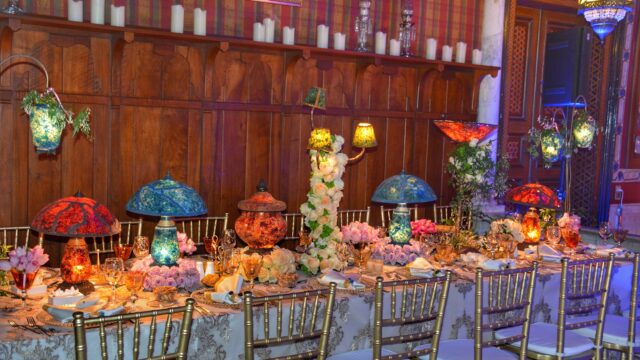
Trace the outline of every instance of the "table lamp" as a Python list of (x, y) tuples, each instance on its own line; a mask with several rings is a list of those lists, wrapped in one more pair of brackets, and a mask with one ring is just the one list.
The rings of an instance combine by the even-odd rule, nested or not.
[(434, 201), (438, 198), (429, 185), (423, 180), (415, 176), (407, 174), (403, 171), (399, 174), (391, 177), (383, 181), (376, 189), (372, 197), (372, 201), (385, 204), (397, 204), (398, 206), (394, 209), (388, 231), (392, 241), (392, 243), (402, 245), (408, 243), (411, 238), (412, 232), (410, 222), (410, 213), (407, 204), (414, 203), (424, 203)]
[(79, 192), (73, 196), (60, 199), (48, 204), (40, 210), (32, 221), (31, 228), (43, 235), (61, 236), (70, 238), (66, 245), (61, 263), (61, 275), (64, 282), (59, 288), (65, 289), (74, 286), (81, 292), (86, 293), (93, 291), (93, 285), (87, 281), (91, 274), (91, 262), (88, 247), (84, 237), (102, 237), (114, 235), (120, 232), (120, 223), (105, 206), (90, 198), (86, 197)]
[(180, 254), (177, 238), (177, 229), (172, 217), (190, 217), (203, 215), (208, 212), (207, 208), (199, 194), (193, 188), (174, 180), (168, 173), (164, 178), (154, 181), (143, 186), (130, 198), (126, 205), (126, 210), (132, 213), (148, 216), (161, 217), (154, 231), (154, 236), (150, 251), (155, 265), (172, 266), (176, 264)]
[(531, 243), (537, 243), (541, 235), (541, 229), (540, 218), (535, 208), (540, 208), (559, 209), (561, 205), (556, 193), (548, 187), (537, 183), (530, 183), (513, 188), (505, 194), (505, 201), (510, 203), (522, 205), (531, 207), (524, 217), (522, 224), (522, 229), (526, 242)]

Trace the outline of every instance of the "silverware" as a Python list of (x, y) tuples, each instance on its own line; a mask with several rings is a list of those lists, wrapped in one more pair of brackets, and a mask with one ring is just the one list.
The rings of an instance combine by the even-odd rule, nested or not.
[(212, 315), (211, 311), (210, 311), (201, 305), (197, 304), (196, 304), (194, 308), (203, 315)]
[(46, 335), (47, 336), (51, 336), (51, 333), (50, 333), (43, 327), (37, 324), (35, 320), (32, 316), (28, 316), (27, 319), (28, 326), (32, 328), (36, 328), (42, 332), (42, 334)]
[(19, 328), (24, 330), (33, 332), (39, 335), (40, 335), (40, 333), (33, 329), (25, 325), (18, 324), (14, 321), (12, 320), (8, 320), (9, 325), (15, 328)]

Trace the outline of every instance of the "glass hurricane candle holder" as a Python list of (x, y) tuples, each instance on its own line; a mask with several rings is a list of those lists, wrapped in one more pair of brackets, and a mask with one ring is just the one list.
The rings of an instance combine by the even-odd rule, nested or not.
[(92, 266), (87, 244), (83, 238), (74, 238), (69, 240), (65, 247), (60, 269), (63, 280), (69, 284), (78, 284), (88, 280), (92, 272)]

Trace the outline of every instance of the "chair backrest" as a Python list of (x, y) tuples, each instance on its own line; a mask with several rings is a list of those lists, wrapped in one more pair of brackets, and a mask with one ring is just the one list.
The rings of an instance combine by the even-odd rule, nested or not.
[(341, 227), (349, 224), (350, 223), (355, 221), (369, 223), (370, 217), (370, 206), (365, 209), (351, 210), (338, 210), (338, 226)]
[(176, 226), (179, 231), (187, 234), (188, 237), (197, 245), (204, 245), (203, 237), (207, 236), (208, 237), (215, 235), (220, 238), (224, 235), (224, 231), (227, 230), (228, 222), (228, 213), (225, 213), (224, 216), (214, 216), (204, 217), (188, 218), (176, 220)]
[[(633, 258), (633, 270), (631, 283), (630, 308), (628, 318), (629, 322), (627, 336), (628, 344), (635, 344), (636, 328), (636, 322), (640, 320), (637, 310), (638, 304), (638, 284), (640, 268), (640, 253), (636, 253)], [(628, 359), (634, 359), (635, 350), (635, 346), (628, 346), (625, 350), (627, 360)]]
[[(383, 282), (381, 277), (377, 278), (375, 290), (373, 349), (373, 359), (396, 359), (413, 358), (429, 354), (431, 359), (436, 359), (451, 277), (451, 272), (447, 271), (444, 277), (424, 278), (396, 281)], [(394, 355), (382, 356), (382, 346), (427, 340), (431, 338), (431, 347), (418, 350), (412, 350)], [(407, 324), (423, 324), (433, 322), (433, 326), (428, 331), (422, 331), (418, 328), (417, 332), (407, 333), (411, 330), (406, 330), (401, 334), (389, 336), (383, 336), (383, 327), (397, 327)], [(384, 302), (385, 293), (388, 293), (389, 300), (389, 318), (384, 318), (385, 300)], [(398, 304), (398, 293), (400, 293), (400, 299)]]
[[(433, 207), (433, 212), (434, 222), (437, 224), (442, 225), (449, 221), (455, 221), (456, 215), (456, 208), (450, 205), (444, 205), (442, 206), (434, 204)], [(461, 215), (460, 224), (461, 229), (471, 230), (473, 226), (473, 219), (471, 211), (464, 211)]]
[(283, 215), (287, 225), (287, 232), (283, 240), (296, 240), (300, 238), (299, 234), (304, 228), (304, 216), (300, 213), (287, 213)]
[[(13, 250), (17, 247), (28, 247), (31, 234), (29, 226), (19, 226), (15, 227), (0, 227), (0, 235), (2, 238), (2, 246), (11, 246)], [(39, 245), (42, 246), (42, 235), (38, 241)]]
[[(597, 352), (601, 351), (604, 320), (610, 286), (612, 268), (614, 260), (614, 254), (607, 258), (603, 258), (571, 261), (567, 258), (563, 258), (561, 262), (562, 267), (558, 310), (557, 333), (557, 353), (564, 354), (564, 347), (565, 331), (586, 327), (596, 326), (594, 345)], [(589, 314), (597, 311), (597, 318), (593, 320), (588, 320), (567, 324), (567, 316)]]
[[(336, 284), (332, 282), (329, 288), (303, 292), (299, 292), (261, 297), (254, 297), (249, 293), (245, 293), (244, 302), (245, 348), (245, 360), (254, 360), (254, 350), (258, 348), (266, 348), (283, 344), (313, 340), (318, 340), (319, 344), (316, 349), (297, 354), (289, 354), (291, 359), (326, 359), (329, 335), (335, 298)], [(258, 331), (260, 324), (254, 324), (254, 308), (261, 308), (262, 322), (262, 331)], [(324, 302), (323, 321), (318, 323), (318, 316)], [(275, 315), (275, 328), (271, 319), (271, 315)], [(256, 336), (257, 332), (261, 336)]]
[[(387, 208), (383, 206), (380, 206), (381, 214), (381, 226), (386, 228), (391, 222), (393, 212), (395, 208)], [(415, 221), (418, 220), (418, 209), (417, 205), (409, 207), (409, 208), (411, 216), (411, 221)]]
[(87, 240), (88, 243), (92, 243), (93, 247), (90, 246), (90, 255), (95, 255), (97, 260), (95, 261), (99, 264), (101, 255), (115, 253), (114, 245), (119, 244), (132, 244), (133, 238), (138, 235), (141, 235), (143, 223), (142, 219), (131, 221), (124, 221), (120, 222), (121, 228), (121, 232), (112, 236), (100, 237), (95, 237)]
[[(482, 348), (499, 346), (521, 341), (519, 358), (523, 360), (527, 358), (528, 338), (533, 297), (538, 265), (535, 261), (532, 267), (494, 271), (483, 271), (481, 267), (476, 269), (476, 288), (475, 311), (474, 342), (474, 360), (482, 360)], [(482, 336), (488, 331), (492, 333), (500, 329), (522, 325), (522, 333), (503, 339), (492, 338), (486, 341)]]
[[(75, 351), (77, 360), (86, 360), (88, 356), (88, 346), (94, 347), (99, 344), (88, 344), (86, 338), (86, 327), (99, 327), (100, 351), (103, 360), (115, 358), (108, 354), (106, 325), (116, 325), (117, 347), (117, 359), (125, 359), (123, 323), (133, 321), (133, 341), (132, 358), (136, 359), (140, 356), (141, 332), (141, 320), (150, 319), (148, 343), (146, 348), (147, 352), (147, 359), (186, 359), (187, 355), (195, 300), (187, 298), (185, 306), (149, 311), (102, 317), (84, 318), (82, 311), (73, 314), (74, 322)], [(167, 354), (174, 314), (182, 314), (178, 343), (176, 350), (172, 353)], [(164, 322), (164, 328), (162, 334), (160, 354), (154, 357), (158, 322)], [(166, 320), (157, 321), (159, 316), (166, 316)]]

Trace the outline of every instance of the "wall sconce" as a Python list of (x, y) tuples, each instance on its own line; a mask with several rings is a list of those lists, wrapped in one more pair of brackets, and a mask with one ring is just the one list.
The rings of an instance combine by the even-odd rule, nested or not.
[(377, 141), (375, 136), (375, 132), (373, 126), (369, 123), (358, 123), (358, 124), (355, 130), (352, 142), (352, 146), (356, 147), (361, 149), (359, 153), (355, 156), (349, 159), (350, 162), (359, 160), (364, 154), (367, 148), (371, 148), (377, 146)]

